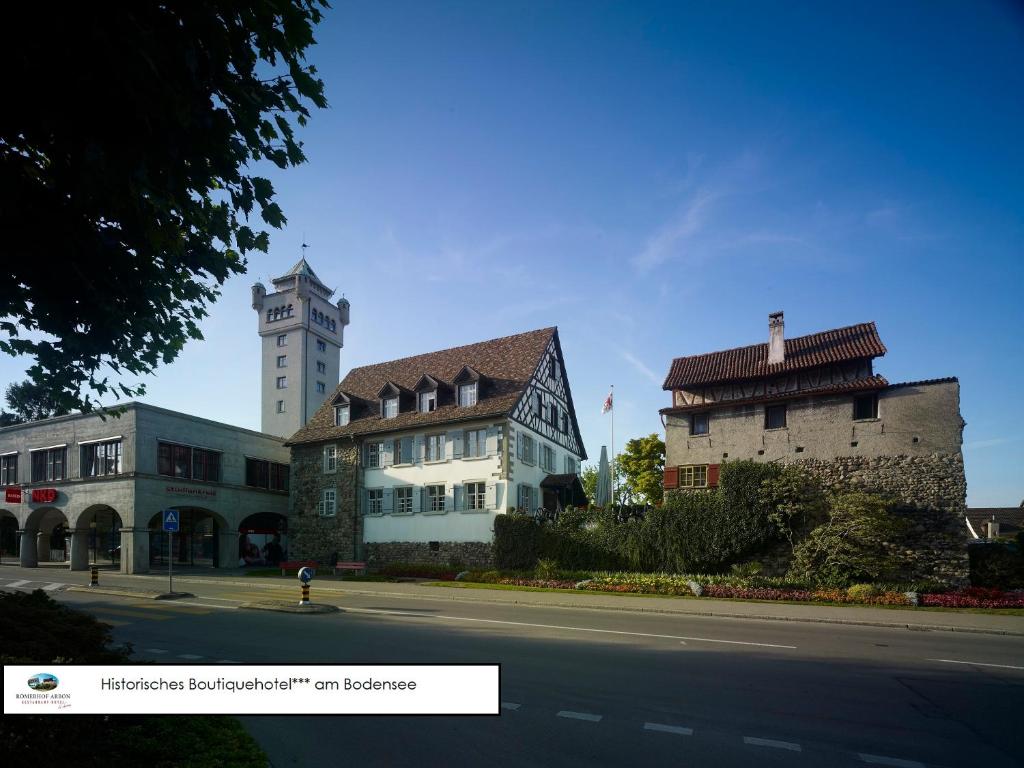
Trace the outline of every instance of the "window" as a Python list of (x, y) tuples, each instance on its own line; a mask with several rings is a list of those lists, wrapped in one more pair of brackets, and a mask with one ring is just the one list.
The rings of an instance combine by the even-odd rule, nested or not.
[(556, 460), (555, 451), (550, 445), (542, 444), (540, 452), (540, 465), (543, 470), (550, 473), (555, 472), (555, 464)]
[(690, 435), (693, 436), (705, 435), (709, 434), (709, 413), (701, 413), (697, 414), (692, 414), (690, 418)]
[(559, 423), (559, 406), (555, 403), (551, 403), (549, 410), (549, 421), (551, 425), (557, 428)]
[(287, 355), (280, 355), (276, 357), (276, 364), (277, 368), (283, 368), (287, 367)]
[(558, 373), (558, 366), (557, 361), (554, 355), (550, 355), (548, 361), (548, 378), (553, 380), (557, 379)]
[(707, 486), (707, 465), (691, 465), (679, 467), (679, 488), (695, 488)]
[(383, 489), (371, 489), (367, 491), (367, 514), (374, 515), (379, 515), (383, 513)]
[(336, 514), (336, 489), (323, 489), (322, 496), (318, 506), (318, 514), (322, 517), (334, 517)]
[(245, 457), (245, 484), (250, 487), (266, 489), (276, 491), (289, 491), (289, 475), (290, 469), (288, 465), (255, 458)]
[(413, 437), (403, 437), (394, 439), (393, 444), (393, 460), (394, 464), (411, 464), (413, 461)]
[(561, 415), (561, 422), (560, 431), (563, 433), (568, 433), (568, 413), (563, 411)]
[(433, 412), (436, 408), (437, 404), (437, 390), (426, 392), (422, 392), (419, 396), (419, 408), (420, 412), (425, 413)]
[(382, 456), (384, 446), (382, 442), (376, 441), (367, 443), (367, 467), (376, 468), (382, 466)]
[(398, 514), (411, 514), (413, 510), (412, 501), (413, 488), (409, 486), (405, 487), (399, 487), (394, 489), (394, 494), (395, 512)]
[(62, 446), (31, 452), (32, 482), (37, 482), (63, 480), (66, 476), (66, 446)]
[(277, 347), (283, 347), (288, 345), (288, 339), (287, 334), (282, 334), (277, 336)]
[(276, 413), (285, 413), (285, 401), (279, 399), (276, 403)]
[(350, 406), (346, 405), (335, 406), (335, 426), (345, 426), (349, 424), (350, 416)]
[(520, 484), (518, 490), (518, 506), (522, 511), (529, 512), (536, 508), (536, 490), (528, 485)]
[(873, 393), (865, 395), (854, 397), (854, 411), (853, 420), (874, 419), (878, 418), (878, 397), (876, 393)]
[(287, 376), (281, 376), (276, 378), (276, 389), (282, 389), (287, 388)]
[(14, 453), (0, 457), (0, 486), (15, 485), (18, 481), (18, 454)]
[(336, 471), (337, 467), (337, 446), (324, 446), (323, 469), (324, 473), (331, 473)]
[(317, 351), (321, 353), (326, 353), (327, 349), (327, 346), (325, 341), (318, 339), (316, 341), (317, 347)]
[(519, 438), (519, 459), (525, 463), (530, 464), (535, 464), (535, 442), (531, 436), (524, 433), (520, 433)]
[(443, 512), (446, 510), (445, 485), (439, 484), (437, 485), (430, 485), (426, 486), (427, 494), (427, 509), (432, 512)]
[(543, 419), (543, 413), (544, 407), (542, 394), (538, 391), (534, 400), (534, 404), (535, 414)]
[(121, 440), (109, 440), (105, 442), (94, 442), (87, 445), (82, 445), (82, 477), (99, 477), (103, 475), (115, 475), (121, 473)]
[(426, 436), (426, 461), (443, 461), (446, 457), (446, 450), (445, 443), (446, 437), (444, 433), (434, 434)]
[(460, 385), (458, 389), (459, 407), (470, 407), (477, 404), (478, 396), (478, 386), (475, 381), (474, 383)]
[(765, 411), (765, 429), (777, 429), (786, 427), (786, 404), (773, 405), (766, 406)]
[(579, 461), (573, 457), (567, 454), (565, 458), (565, 466), (567, 474), (579, 474)]
[(203, 481), (216, 482), (220, 480), (220, 452), (165, 442), (158, 442), (158, 473), (165, 476)]
[(397, 397), (384, 399), (382, 408), (383, 410), (383, 418), (389, 419), (397, 417), (399, 408), (399, 402)]
[(481, 510), (485, 508), (486, 490), (485, 482), (472, 482), (466, 484), (465, 488), (466, 500), (466, 509), (471, 510)]
[(326, 374), (327, 370), (325, 362), (321, 361), (317, 361), (316, 363), (317, 369), (318, 374)]
[(316, 383), (316, 390), (318, 394), (324, 394), (326, 391), (326, 386), (324, 382), (318, 381)]
[(486, 441), (487, 430), (483, 428), (466, 431), (464, 437), (464, 458), (477, 458), (487, 456)]

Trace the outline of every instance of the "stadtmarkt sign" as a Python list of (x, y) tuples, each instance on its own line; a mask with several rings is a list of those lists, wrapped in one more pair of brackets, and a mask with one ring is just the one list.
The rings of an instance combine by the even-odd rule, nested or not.
[(168, 485), (165, 489), (166, 493), (174, 495), (189, 496), (211, 499), (216, 497), (216, 491), (211, 489), (201, 488), (197, 488), (186, 486), (172, 486)]

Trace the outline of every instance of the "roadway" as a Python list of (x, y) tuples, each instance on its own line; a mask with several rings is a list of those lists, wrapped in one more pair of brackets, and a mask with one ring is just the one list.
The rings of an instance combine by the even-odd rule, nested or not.
[[(176, 586), (194, 593), (195, 598), (171, 602), (67, 591), (68, 573), (4, 568), (0, 573), (0, 589), (48, 587), (50, 595), (112, 624), (116, 641), (132, 643), (138, 658), (158, 662), (500, 662), (502, 666), (502, 713), (500, 717), (248, 717), (243, 719), (279, 768), (353, 761), (364, 766), (417, 765), (569, 766), (634, 765), (729, 766), (1021, 766), (1020, 712), (1024, 710), (1024, 637), (1017, 636), (575, 608), (428, 597), (398, 593), (388, 585), (352, 584), (354, 591), (314, 590), (314, 598), (341, 606), (341, 613), (310, 616), (240, 609), (254, 595), (296, 598), (294, 584), (261, 579), (185, 579)], [(153, 588), (154, 580), (103, 575), (104, 581)], [(930, 615), (955, 622), (956, 613)]]

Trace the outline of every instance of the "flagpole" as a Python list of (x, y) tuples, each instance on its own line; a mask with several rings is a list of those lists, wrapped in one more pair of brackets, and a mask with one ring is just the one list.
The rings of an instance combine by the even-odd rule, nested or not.
[(610, 502), (614, 507), (615, 501), (616, 479), (614, 441), (614, 383), (611, 387), (610, 399), (612, 403), (611, 412), (611, 474), (612, 496)]

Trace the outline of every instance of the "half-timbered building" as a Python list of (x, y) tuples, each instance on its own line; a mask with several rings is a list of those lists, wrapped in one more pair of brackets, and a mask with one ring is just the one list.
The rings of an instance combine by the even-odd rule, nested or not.
[(577, 476), (585, 456), (556, 327), (352, 369), (311, 420), (287, 442), (292, 448), (293, 483), (291, 521), (293, 551), (299, 557), (354, 557), (380, 563), (388, 560), (489, 563), (495, 516), (517, 509), (531, 512), (560, 504), (580, 490)]

